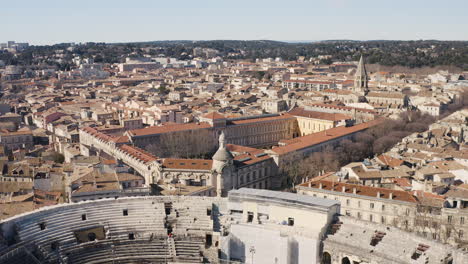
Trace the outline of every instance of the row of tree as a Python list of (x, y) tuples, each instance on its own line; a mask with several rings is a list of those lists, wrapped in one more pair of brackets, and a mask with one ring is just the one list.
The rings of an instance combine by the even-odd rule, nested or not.
[(321, 172), (336, 171), (343, 166), (351, 162), (362, 161), (368, 158), (372, 158), (389, 150), (403, 138), (413, 133), (426, 131), (429, 125), (435, 121), (435, 117), (416, 111), (409, 111), (401, 114), (398, 120), (388, 119), (376, 126), (358, 134), (351, 140), (347, 139), (342, 141), (335, 147), (328, 146), (323, 152), (315, 152), (308, 157), (298, 162), (287, 163), (282, 169), (282, 173), (284, 177), (283, 187), (294, 189), (294, 186), (300, 183), (305, 178), (318, 176)]

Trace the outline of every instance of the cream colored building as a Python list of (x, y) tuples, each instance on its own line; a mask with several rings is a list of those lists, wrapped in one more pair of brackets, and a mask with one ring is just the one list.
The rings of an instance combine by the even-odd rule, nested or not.
[[(403, 191), (330, 181), (324, 180), (312, 181), (297, 185), (298, 194), (312, 195), (311, 196), (341, 201), (341, 214), (365, 221), (396, 227), (403, 230), (416, 233), (423, 237), (463, 247), (468, 246), (466, 233), (468, 232), (468, 226), (465, 222), (465, 218), (468, 214), (460, 206), (456, 208), (444, 208), (445, 205), (444, 198), (437, 195), (433, 195), (429, 193)], [(464, 191), (462, 195), (466, 195)]]
[(297, 120), (297, 127), (299, 131), (299, 136), (303, 136), (322, 131), (333, 128), (339, 126), (344, 126), (352, 124), (352, 117), (349, 115), (338, 113), (330, 113), (311, 111), (305, 110), (302, 108), (296, 108), (289, 112), (289, 114), (294, 116)]

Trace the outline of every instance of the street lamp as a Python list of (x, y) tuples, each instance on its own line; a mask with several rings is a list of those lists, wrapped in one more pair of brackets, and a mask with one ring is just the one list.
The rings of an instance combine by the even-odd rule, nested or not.
[(249, 251), (251, 254), (251, 260), (252, 258), (251, 264), (255, 263), (253, 262), (254, 256), (254, 255), (256, 252), (255, 247), (253, 246), (251, 246), (249, 250)]

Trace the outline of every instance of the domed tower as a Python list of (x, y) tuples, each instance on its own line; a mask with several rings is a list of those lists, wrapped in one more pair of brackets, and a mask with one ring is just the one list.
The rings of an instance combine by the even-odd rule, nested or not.
[(354, 84), (354, 88), (355, 92), (357, 92), (367, 94), (368, 90), (368, 77), (365, 65), (363, 56), (361, 55), (360, 59), (355, 75)]
[(216, 187), (218, 196), (226, 196), (226, 190), (230, 190), (232, 185), (231, 177), (234, 175), (234, 169), (233, 160), (234, 158), (232, 154), (226, 147), (225, 140), (225, 135), (223, 131), (219, 137), (219, 147), (218, 149), (212, 158), (213, 162), (212, 165), (212, 169), (216, 177)]

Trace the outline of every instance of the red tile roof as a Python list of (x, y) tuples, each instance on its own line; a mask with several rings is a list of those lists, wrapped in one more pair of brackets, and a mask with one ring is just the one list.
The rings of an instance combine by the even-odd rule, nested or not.
[(377, 157), (379, 161), (380, 161), (384, 164), (389, 166), (390, 167), (396, 167), (401, 166), (404, 162), (403, 160), (391, 157), (392, 156), (384, 155), (383, 154)]
[[(315, 181), (311, 181), (298, 185), (301, 187), (306, 187), (315, 189), (319, 189), (322, 183), (322, 190), (334, 191), (339, 193), (343, 193), (343, 187), (345, 187), (344, 193), (353, 194), (355, 187), (356, 191), (356, 195), (359, 195), (371, 197), (386, 199), (390, 199), (390, 194), (392, 194), (392, 200), (403, 201), (405, 202), (416, 203), (418, 202), (417, 198), (413, 196), (411, 192), (395, 190), (388, 189), (361, 185), (353, 184), (338, 182), (334, 182), (323, 180)], [(377, 194), (381, 196), (377, 197)]]
[(383, 121), (381, 120), (375, 120), (368, 122), (349, 127), (338, 127), (319, 132), (296, 138), (289, 140), (284, 140), (280, 142), (287, 144), (284, 146), (273, 147), (272, 151), (280, 155), (294, 151), (307, 148), (316, 145), (354, 133), (363, 131), (369, 128), (379, 124)]
[(226, 117), (217, 112), (212, 112), (207, 114), (206, 114), (202, 116), (203, 118), (215, 120), (218, 119), (225, 119)]
[(349, 115), (342, 114), (338, 113), (329, 113), (314, 111), (305, 110), (302, 108), (296, 108), (289, 112), (288, 113), (294, 116), (298, 116), (317, 119), (333, 121), (337, 121), (351, 119), (353, 118)]
[(277, 120), (292, 119), (296, 119), (291, 115), (287, 114), (283, 114), (283, 115), (267, 117), (262, 117), (249, 119), (235, 120), (229, 122), (236, 125), (242, 124), (246, 124), (258, 122), (271, 121)]
[(346, 106), (341, 106), (329, 104), (313, 103), (315, 104), (310, 104), (310, 106), (315, 107), (319, 107), (333, 109), (344, 110), (351, 111), (355, 108), (357, 112), (362, 112), (373, 113), (373, 114), (377, 113), (376, 111), (368, 109), (362, 108), (358, 108)]
[(141, 129), (137, 129), (128, 131), (129, 135), (133, 137), (134, 136), (144, 136), (157, 134), (161, 134), (171, 132), (182, 131), (211, 128), (211, 124), (204, 122), (200, 122), (202, 123), (195, 123), (177, 124), (173, 124), (158, 126), (149, 127)]
[(167, 159), (163, 159), (163, 164), (162, 162), (163, 167), (171, 169), (192, 170), (207, 170), (207, 171), (211, 170), (213, 161), (212, 160), (196, 159), (181, 159), (165, 158)]
[(138, 159), (146, 163), (149, 162), (157, 160), (157, 158), (151, 154), (137, 147), (132, 146), (128, 145), (119, 146), (120, 149), (130, 155), (137, 159)]

